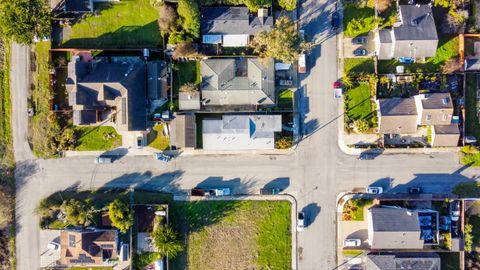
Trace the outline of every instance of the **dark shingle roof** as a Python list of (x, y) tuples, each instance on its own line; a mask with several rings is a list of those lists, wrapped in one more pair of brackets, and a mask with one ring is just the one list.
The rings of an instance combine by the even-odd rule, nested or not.
[(201, 9), (201, 32), (203, 35), (208, 34), (243, 34), (254, 35), (260, 32), (269, 30), (273, 24), (273, 17), (269, 16), (262, 19), (257, 16), (251, 15), (250, 14), (247, 7), (205, 7)]
[(435, 134), (452, 134), (457, 135), (455, 134), (460, 134), (459, 128), (457, 124), (453, 124), (449, 125), (435, 125), (434, 128)]
[(449, 93), (433, 93), (431, 94), (427, 94), (421, 95), (421, 100), (423, 109), (448, 109), (453, 108), (453, 106), (451, 98)]
[(418, 217), (418, 213), (410, 211), (406, 209), (400, 208), (381, 208), (375, 207), (370, 209), (372, 214), (373, 230), (376, 231), (387, 231), (396, 232), (415, 231), (419, 231), (420, 229)]
[(369, 253), (367, 256), (367, 269), (372, 270), (400, 270), (404, 269), (415, 270), (441, 270), (441, 260), (438, 254), (434, 253), (415, 253), (411, 252), (393, 253), (385, 253)]
[(379, 38), (381, 43), (392, 43), (391, 29), (387, 29), (383, 28), (385, 29), (379, 29), (378, 32)]
[(382, 116), (405, 115), (417, 115), (417, 111), (415, 102), (414, 98), (390, 98), (388, 99), (379, 99), (380, 110)]
[(435, 23), (433, 16), (431, 7), (428, 5), (400, 5), (400, 12), (402, 23), (401, 27), (394, 27), (393, 29), (396, 40), (438, 40), (438, 38)]

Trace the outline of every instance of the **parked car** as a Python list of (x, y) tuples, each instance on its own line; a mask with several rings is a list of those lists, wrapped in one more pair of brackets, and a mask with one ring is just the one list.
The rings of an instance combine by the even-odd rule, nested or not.
[(368, 54), (367, 50), (363, 49), (359, 49), (361, 48), (354, 50), (353, 54), (356, 56), (366, 56)]
[(379, 194), (383, 193), (383, 188), (381, 187), (368, 187), (366, 190), (367, 193), (370, 194)]
[(212, 188), (214, 189), (210, 189), (208, 193), (209, 196), (227, 196), (231, 195), (231, 189), (229, 188)]
[(333, 11), (332, 18), (332, 23), (331, 21), (332, 26), (335, 30), (339, 28), (340, 24), (340, 21), (339, 14), (336, 10), (334, 13)]
[(165, 162), (169, 162), (171, 160), (171, 156), (165, 154), (161, 152), (157, 153), (154, 153), (153, 155), (155, 159)]
[(334, 98), (338, 99), (342, 97), (343, 95), (343, 91), (341, 83), (339, 81), (335, 81), (333, 84), (334, 96)]
[(364, 269), (362, 265), (360, 264), (356, 264), (349, 266), (348, 269), (351, 270), (362, 270)]
[(361, 245), (361, 240), (359, 239), (345, 239), (344, 242), (344, 247), (357, 247)]
[(423, 192), (423, 189), (420, 187), (409, 187), (408, 189), (408, 193), (411, 194), (419, 194)]
[(358, 36), (360, 37), (356, 37), (352, 39), (352, 43), (355, 44), (359, 45), (361, 44), (365, 44), (367, 42), (367, 38), (363, 36)]
[(49, 242), (47, 246), (47, 248), (51, 250), (55, 250), (55, 251), (60, 249), (60, 244), (55, 242)]
[(307, 69), (306, 62), (306, 55), (303, 53), (299, 55), (298, 64), (298, 72), (301, 73), (306, 73)]
[(451, 220), (454, 221), (458, 221), (460, 216), (460, 201), (452, 201), (450, 204), (450, 212)]
[(113, 158), (110, 156), (100, 156), (95, 158), (95, 164), (108, 164), (113, 162)]
[(477, 143), (477, 139), (473, 136), (466, 136), (465, 139), (465, 143), (468, 144), (473, 144)]
[(410, 64), (414, 63), (414, 59), (410, 57), (399, 57), (399, 62), (403, 64)]
[(374, 154), (370, 153), (361, 153), (358, 158), (360, 160), (373, 160), (375, 158)]
[(280, 188), (264, 188), (260, 189), (260, 194), (263, 195), (276, 195), (280, 193), (281, 192)]
[(297, 216), (297, 231), (302, 231), (304, 229), (305, 225), (305, 214), (303, 212), (299, 212)]
[(453, 221), (452, 219), (451, 226), (451, 230), (452, 238), (458, 238), (459, 236), (458, 221)]

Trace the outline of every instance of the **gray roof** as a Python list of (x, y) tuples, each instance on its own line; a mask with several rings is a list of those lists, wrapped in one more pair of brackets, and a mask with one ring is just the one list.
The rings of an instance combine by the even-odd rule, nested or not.
[(379, 29), (378, 32), (379, 38), (381, 43), (392, 43), (392, 31), (391, 29), (381, 28), (383, 29)]
[(250, 15), (249, 11), (247, 7), (205, 7), (201, 9), (201, 31), (202, 35), (209, 34), (243, 34), (254, 35), (260, 32), (270, 30), (273, 23), (273, 17), (270, 16), (262, 18), (254, 15)]
[(183, 147), (192, 148), (196, 148), (196, 121), (195, 116), (192, 112), (192, 114), (176, 114), (171, 122), (171, 142), (172, 146), (179, 148), (185, 148)]
[(401, 18), (402, 25), (398, 27), (393, 27), (394, 35), (396, 40), (438, 40), (438, 38), (435, 23), (433, 16), (431, 7), (428, 5), (400, 5), (399, 7)]
[(372, 224), (371, 225), (372, 231), (369, 230), (369, 236), (370, 244), (372, 249), (423, 249), (423, 240), (420, 239), (420, 226), (417, 212), (413, 212), (402, 208), (385, 208), (373, 207), (369, 209), (369, 220)]
[(117, 130), (139, 131), (146, 129), (146, 94), (145, 90), (146, 84), (145, 78), (146, 74), (146, 70), (145, 66), (140, 59), (133, 58), (119, 62), (108, 62), (106, 59), (102, 58), (91, 62), (83, 62), (79, 59), (74, 59), (68, 66), (68, 77), (66, 82), (66, 86), (69, 96), (69, 104), (72, 106), (75, 116), (73, 120), (75, 125), (84, 124), (92, 124), (93, 117), (88, 117), (89, 122), (85, 122), (84, 113), (75, 113), (75, 111), (110, 109), (115, 106), (117, 111), (116, 120), (116, 126)]
[(450, 93), (430, 93), (432, 94), (427, 94), (421, 95), (421, 101), (423, 109), (449, 109), (453, 108), (453, 106), (451, 98)]
[(434, 126), (434, 130), (435, 134), (450, 134), (455, 135), (460, 134), (459, 128), (457, 124), (453, 124), (449, 125), (436, 125)]
[(409, 98), (399, 98), (379, 99), (380, 112), (382, 116), (405, 115), (417, 115), (417, 111), (415, 101), (413, 97)]
[(441, 270), (441, 260), (439, 255), (435, 253), (415, 253), (411, 252), (393, 253), (388, 253), (384, 252), (382, 253), (369, 253), (367, 256), (367, 263), (366, 265), (368, 270), (401, 270), (405, 269), (414, 270)]
[(167, 98), (167, 70), (165, 61), (152, 61), (147, 63), (147, 71), (148, 85), (147, 83), (148, 91), (148, 97), (153, 100), (157, 99), (163, 99)]
[(201, 72), (202, 82), (201, 84), (202, 98), (206, 105), (271, 105), (275, 104), (274, 69), (274, 62), (271, 58), (263, 65), (258, 58), (249, 58), (239, 57), (237, 58), (209, 59), (201, 61)]
[(180, 110), (193, 111), (200, 110), (200, 92), (193, 93), (179, 92), (179, 108)]

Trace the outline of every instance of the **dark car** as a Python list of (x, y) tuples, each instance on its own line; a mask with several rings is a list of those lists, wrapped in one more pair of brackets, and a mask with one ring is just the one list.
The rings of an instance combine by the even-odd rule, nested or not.
[(333, 11), (332, 18), (332, 27), (335, 29), (339, 28), (340, 24), (340, 20), (339, 13), (335, 11), (334, 13)]
[(408, 189), (408, 193), (411, 194), (419, 194), (423, 192), (423, 189), (420, 187), (409, 187)]
[(366, 56), (368, 54), (367, 51), (368, 50), (362, 49), (357, 49), (355, 50), (354, 50), (353, 54), (356, 56)]
[(260, 190), (260, 194), (263, 195), (276, 195), (280, 193), (282, 191), (278, 188), (263, 188)]
[(363, 37), (359, 36), (361, 37), (356, 37), (352, 39), (352, 43), (355, 44), (359, 44), (357, 45), (364, 44), (367, 42), (367, 38), (365, 37)]
[(357, 158), (360, 160), (372, 160), (376, 157), (373, 154), (369, 153), (361, 153), (359, 157)]

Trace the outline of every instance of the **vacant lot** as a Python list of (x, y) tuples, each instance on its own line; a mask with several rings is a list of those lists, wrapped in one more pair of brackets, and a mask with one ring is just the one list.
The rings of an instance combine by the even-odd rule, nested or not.
[(362, 82), (356, 86), (346, 92), (345, 102), (346, 116), (347, 114), (346, 121), (364, 120), (368, 122), (371, 127), (375, 126), (376, 113), (372, 104), (370, 94), (370, 87), (368, 83)]
[(116, 147), (121, 146), (122, 142), (122, 137), (117, 133), (113, 127), (105, 126), (98, 127), (75, 127), (78, 138), (76, 148), (76, 150), (83, 151), (106, 150), (110, 150)]
[(129, 47), (138, 47), (140, 46), (153, 47), (162, 45), (162, 40), (157, 22), (158, 16), (158, 12), (154, 9), (149, 0), (123, 0), (117, 3), (95, 4), (95, 8), (101, 10), (98, 16), (92, 14), (72, 26), (71, 32), (66, 34), (69, 39), (64, 41), (61, 47), (78, 48), (106, 48)]
[(194, 270), (199, 269), (289, 269), (291, 265), (291, 229), (290, 203), (286, 201), (203, 201), (205, 202), (181, 203), (176, 205), (175, 214), (175, 220), (180, 220), (172, 222), (182, 227), (186, 234), (187, 246), (186, 259), (179, 258), (174, 264), (180, 261), (186, 262), (188, 269)]

